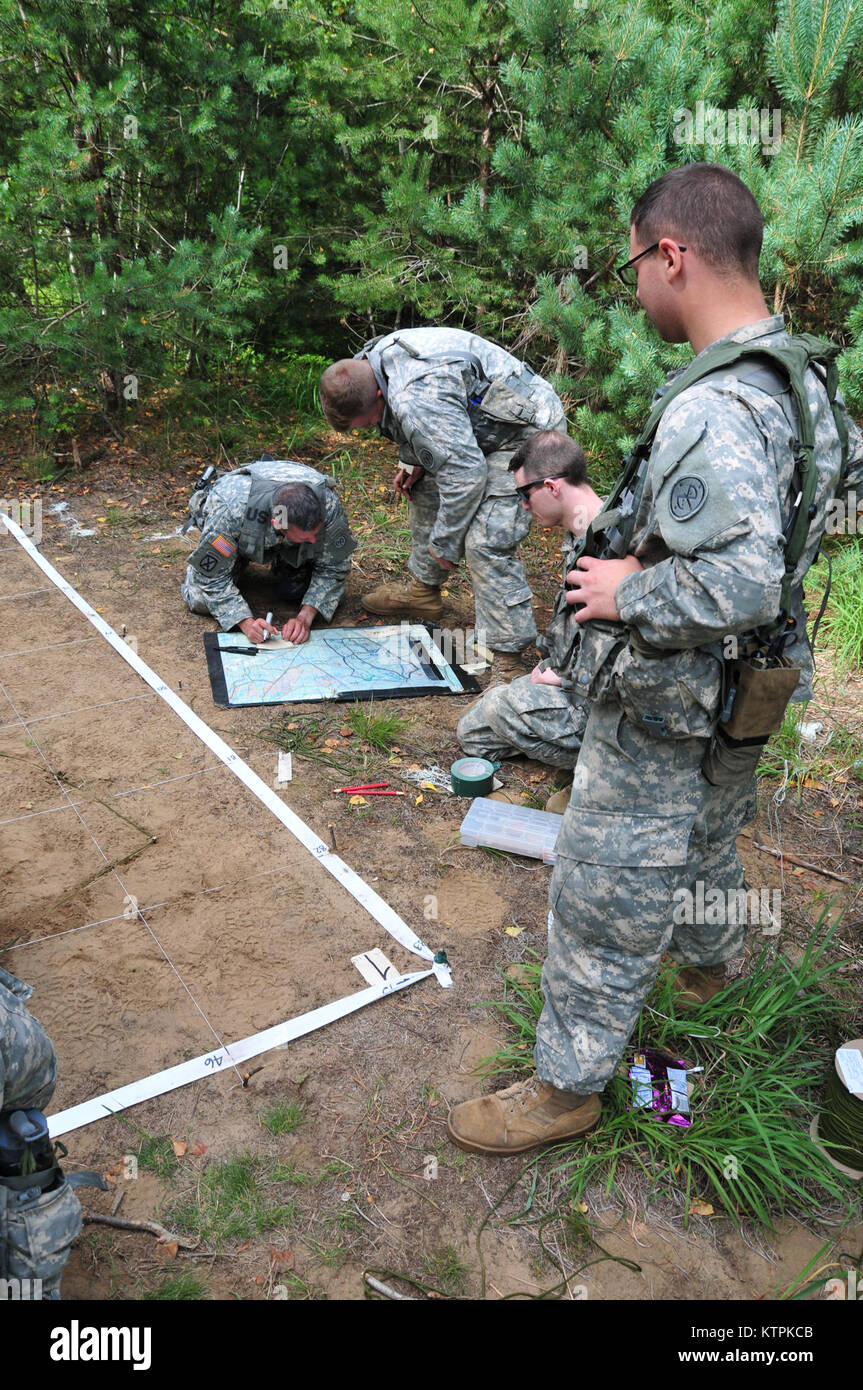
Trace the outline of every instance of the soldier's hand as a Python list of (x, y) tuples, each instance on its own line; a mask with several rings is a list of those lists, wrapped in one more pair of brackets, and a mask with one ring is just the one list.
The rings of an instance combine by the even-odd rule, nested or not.
[(430, 545), (428, 549), (430, 555), (436, 562), (440, 566), (446, 570), (451, 571), (457, 568), (456, 564), (445, 558), (441, 557), (436, 554)]
[(253, 619), (249, 618), (239, 623), (239, 630), (253, 642), (258, 643), (263, 642), (267, 636), (279, 636), (279, 629), (266, 622), (264, 618)]
[(394, 481), (394, 488), (397, 496), (409, 499), (411, 490), (425, 473), (425, 469), (421, 465), (417, 465), (411, 470), (403, 466), (397, 471)]
[(617, 559), (601, 559), (584, 555), (577, 560), (577, 568), (566, 574), (566, 603), (580, 606), (574, 616), (579, 623), (595, 619), (620, 620), (614, 597), (618, 585), (626, 575), (643, 569), (641, 562), (632, 555)]
[(533, 669), (530, 674), (531, 683), (542, 685), (548, 685), (558, 687), (562, 686), (562, 679), (551, 668), (542, 670), (539, 663)]
[(297, 616), (288, 620), (282, 628), (281, 633), (283, 640), (292, 642), (298, 645), (306, 642), (309, 638), (310, 626), (311, 621), (298, 614)]

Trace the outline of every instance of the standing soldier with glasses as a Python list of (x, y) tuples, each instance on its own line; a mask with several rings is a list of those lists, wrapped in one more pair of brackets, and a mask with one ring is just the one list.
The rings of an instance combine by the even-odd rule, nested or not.
[(672, 908), (678, 890), (719, 889), (724, 902), (743, 888), (735, 837), (755, 813), (755, 767), (768, 734), (780, 726), (787, 698), (806, 699), (811, 692), (812, 662), (800, 587), (824, 535), (827, 506), (835, 496), (863, 486), (863, 438), (836, 395), (835, 346), (804, 335), (788, 336), (780, 314), (770, 315), (757, 277), (763, 225), (759, 204), (734, 172), (714, 164), (690, 164), (657, 178), (635, 205), (631, 218), (630, 259), (618, 271), (666, 342), (690, 342), (696, 357), (662, 387), (617, 485), (588, 530), (585, 552), (567, 578), (583, 634), (573, 680), (590, 707), (572, 797), (562, 825), (550, 891), (549, 947), (542, 980), (545, 1003), (537, 1028), (534, 1076), (502, 1092), (459, 1105), (450, 1113), (449, 1136), (462, 1149), (485, 1154), (515, 1153), (584, 1133), (601, 1119), (600, 1093), (615, 1074), (665, 951), (682, 966), (677, 984), (683, 1005), (706, 1002), (725, 985), (726, 963), (743, 948), (745, 923), (675, 925)]

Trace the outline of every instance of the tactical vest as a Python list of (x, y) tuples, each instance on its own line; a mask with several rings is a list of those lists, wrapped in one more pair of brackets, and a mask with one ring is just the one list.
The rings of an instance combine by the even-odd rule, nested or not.
[(673, 400), (691, 385), (740, 361), (753, 368), (736, 373), (738, 380), (758, 384), (759, 359), (768, 359), (788, 382), (797, 410), (798, 437), (792, 440), (794, 459), (791, 515), (785, 527), (784, 573), (780, 593), (780, 607), (772, 631), (783, 631), (790, 610), (791, 590), (797, 565), (804, 550), (815, 507), (818, 472), (814, 457), (815, 429), (804, 381), (805, 370), (811, 365), (824, 384), (840, 441), (843, 477), (848, 467), (848, 434), (842, 412), (835, 400), (838, 382), (836, 359), (841, 351), (837, 345), (809, 334), (799, 334), (784, 344), (771, 346), (755, 343), (725, 343), (700, 355), (675, 379), (654, 406), (603, 509), (588, 528), (582, 553), (599, 557), (627, 555), (647, 474), (647, 462), (661, 417)]
[[(251, 485), (237, 542), (239, 554), (247, 560), (257, 563), (264, 563), (266, 540), (270, 538), (272, 530), (273, 497), (280, 487), (294, 483), (301, 483), (311, 488), (320, 503), (322, 523), (326, 521), (326, 492), (333, 484), (306, 465), (296, 464), (296, 476), (274, 481), (271, 475), (269, 462), (258, 462), (236, 470), (239, 474), (251, 477)], [(325, 533), (323, 526), (315, 543), (303, 543), (294, 545), (301, 562), (313, 557), (323, 546)]]

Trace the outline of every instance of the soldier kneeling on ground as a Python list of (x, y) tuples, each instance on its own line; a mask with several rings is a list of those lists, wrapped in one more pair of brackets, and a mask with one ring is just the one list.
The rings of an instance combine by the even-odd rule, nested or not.
[[(494, 684), (459, 720), (457, 735), (464, 752), (495, 760), (522, 755), (559, 769), (574, 769), (587, 719), (587, 706), (573, 691), (572, 671), (581, 633), (573, 607), (567, 603), (563, 586), (558, 594), (548, 628), (537, 644), (543, 657), (530, 673), (507, 684)], [(575, 440), (555, 431), (544, 431), (531, 436), (512, 457), (509, 464), (523, 508), (529, 510), (539, 527), (563, 529), (563, 575), (574, 568), (586, 527), (601, 508), (602, 502), (588, 482), (585, 455)], [(562, 813), (569, 799), (569, 785), (549, 798), (545, 809)], [(493, 798), (509, 800), (509, 792), (493, 793)]]
[[(224, 632), (237, 628), (254, 643), (273, 635), (298, 644), (307, 642), (312, 622), (319, 616), (330, 622), (345, 591), (345, 581), (356, 544), (331, 479), (302, 464), (263, 456), (262, 460), (219, 477), (207, 469), (189, 499), (189, 525), (201, 530), (201, 541), (191, 555), (181, 593), (191, 612), (214, 616)], [(271, 565), (277, 600), (300, 605), (298, 613), (279, 628), (253, 615), (237, 584), (248, 562)]]

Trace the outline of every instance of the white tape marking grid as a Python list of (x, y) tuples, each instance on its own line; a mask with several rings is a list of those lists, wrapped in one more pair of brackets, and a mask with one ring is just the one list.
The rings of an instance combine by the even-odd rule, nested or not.
[(41, 554), (17, 524), (5, 514), (0, 517), (0, 535), (5, 528), (56, 587), (195, 734), (277, 818), (317, 861), (356, 899), (383, 928), (407, 950), (430, 962), (430, 969), (401, 977), (397, 982), (366, 989), (210, 1053), (122, 1087), (49, 1117), (51, 1137), (59, 1137), (95, 1120), (187, 1084), (203, 1076), (216, 1074), (224, 1066), (230, 1067), (290, 1041), (434, 974), (444, 988), (453, 984), (449, 967), (434, 961), (434, 953), (375, 891), (299, 818), (229, 745), (211, 730), (131, 648)]

